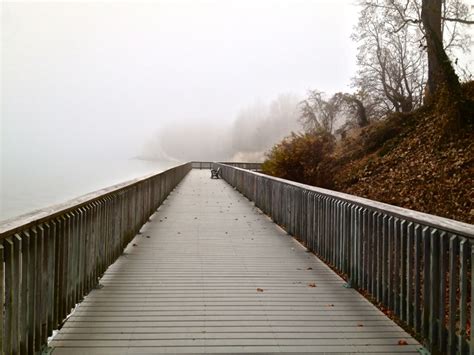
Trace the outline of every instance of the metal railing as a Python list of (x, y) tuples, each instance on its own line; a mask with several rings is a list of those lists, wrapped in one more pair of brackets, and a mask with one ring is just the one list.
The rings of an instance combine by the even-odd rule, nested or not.
[(258, 163), (238, 162), (222, 162), (219, 164), (223, 164), (227, 165), (244, 169), (248, 170), (257, 171), (261, 171), (262, 165), (262, 163)]
[(436, 353), (474, 353), (474, 332), (469, 329), (474, 323), (474, 310), (471, 306), (471, 298), (474, 293), (474, 269), (473, 256), (474, 226), (472, 225), (409, 210), (346, 194), (297, 183), (217, 163), (221, 168), (223, 178), (237, 189), (277, 223), (347, 279), (348, 285), (362, 290), (367, 296), (394, 315), (422, 338), (426, 347)]
[(42, 210), (10, 220), (0, 224), (0, 304), (5, 305), (0, 313), (0, 354), (32, 354), (41, 350), (47, 343), (48, 336), (61, 325), (65, 318), (82, 298), (96, 286), (100, 277), (111, 264), (121, 255), (124, 248), (138, 232), (141, 227), (156, 210), (174, 188), (192, 168), (191, 162), (166, 171), (110, 187), (51, 208)]
[[(218, 164), (223, 164), (237, 167), (250, 170), (256, 171), (260, 171), (261, 169), (262, 163), (258, 163), (238, 162), (222, 162)], [(193, 170), (194, 169), (211, 169), (215, 163), (211, 162), (193, 161), (194, 162), (191, 162)]]
[(213, 165), (213, 162), (194, 161), (193, 161), (191, 164), (193, 169), (211, 169)]

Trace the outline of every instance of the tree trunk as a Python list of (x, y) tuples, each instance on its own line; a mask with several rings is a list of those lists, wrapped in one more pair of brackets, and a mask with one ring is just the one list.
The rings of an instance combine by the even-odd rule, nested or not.
[(460, 85), (459, 80), (449, 59), (443, 47), (441, 14), (442, 6), (442, 0), (422, 0), (422, 7), (421, 16), (426, 38), (428, 59), (428, 74), (427, 89), (425, 95), (429, 98), (436, 96), (443, 87), (452, 95), (460, 95)]
[(369, 124), (365, 107), (363, 103), (359, 100), (355, 98), (354, 97), (354, 101), (357, 107), (357, 110), (358, 124), (361, 128), (366, 126)]
[(428, 55), (428, 79), (425, 97), (425, 102), (433, 102), (436, 106), (438, 113), (443, 115), (445, 118), (444, 130), (447, 137), (451, 136), (453, 132), (459, 131), (460, 128), (473, 120), (474, 112), (474, 102), (464, 97), (461, 87), (459, 79), (444, 49), (441, 28), (441, 18), (442, 0), (422, 0), (422, 5), (421, 18), (425, 32)]

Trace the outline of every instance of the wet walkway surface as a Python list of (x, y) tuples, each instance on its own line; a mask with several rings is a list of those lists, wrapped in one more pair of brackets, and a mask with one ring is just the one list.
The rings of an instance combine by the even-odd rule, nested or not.
[(345, 288), (343, 280), (274, 223), (243, 196), (222, 180), (211, 180), (209, 171), (192, 170), (178, 186), (126, 249), (124, 253), (107, 271), (100, 282), (102, 287), (90, 293), (66, 322), (50, 344), (54, 355), (69, 354), (236, 353), (296, 353), (416, 353), (420, 345), (399, 327), (353, 289)]

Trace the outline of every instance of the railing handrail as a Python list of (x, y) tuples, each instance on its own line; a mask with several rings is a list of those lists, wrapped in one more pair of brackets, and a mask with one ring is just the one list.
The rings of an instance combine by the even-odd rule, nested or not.
[(0, 240), (4, 239), (25, 228), (47, 221), (90, 203), (108, 196), (112, 194), (131, 187), (151, 178), (165, 173), (169, 170), (183, 166), (189, 163), (185, 163), (171, 167), (158, 173), (152, 173), (139, 177), (85, 194), (67, 201), (61, 203), (38, 209), (32, 211), (21, 215), (4, 220), (0, 222)]
[[(353, 203), (363, 207), (385, 212), (409, 221), (426, 225), (464, 236), (474, 241), (474, 225), (447, 218), (396, 206), (345, 193), (313, 186), (284, 179), (249, 170), (227, 165), (234, 169), (241, 170), (268, 179), (281, 183), (315, 192), (326, 196), (340, 199), (344, 201)], [(215, 163), (225, 165), (227, 164)]]

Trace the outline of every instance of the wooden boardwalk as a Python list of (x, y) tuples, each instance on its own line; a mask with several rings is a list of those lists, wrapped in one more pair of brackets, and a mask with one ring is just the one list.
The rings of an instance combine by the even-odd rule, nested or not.
[[(91, 292), (69, 318), (50, 344), (53, 354), (145, 354), (168, 353), (270, 353), (285, 352), (332, 353), (416, 353), (420, 345), (354, 290), (343, 287), (344, 281), (258, 210), (245, 198), (222, 180), (211, 180), (209, 171), (192, 170), (185, 178), (126, 249), (123, 255), (109, 268), (100, 282), (103, 287)], [(408, 345), (399, 345), (399, 341), (405, 341)]]

